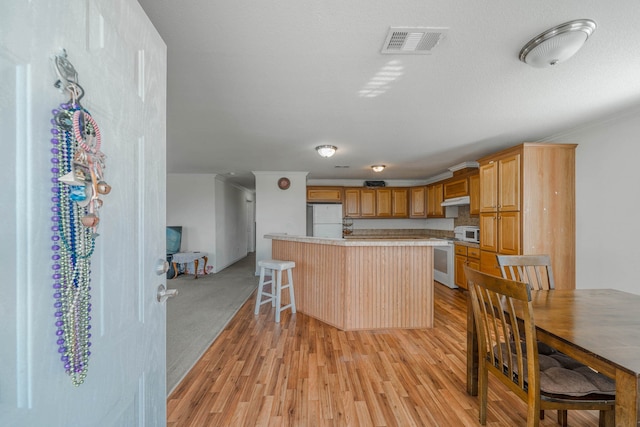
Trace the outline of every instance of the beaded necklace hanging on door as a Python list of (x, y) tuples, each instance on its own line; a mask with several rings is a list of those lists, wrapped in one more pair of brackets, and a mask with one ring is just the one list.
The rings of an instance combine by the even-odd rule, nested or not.
[(70, 93), (70, 100), (52, 111), (51, 149), (52, 194), (52, 259), (56, 336), (59, 356), (67, 373), (76, 387), (82, 384), (87, 374), (91, 342), (90, 324), (92, 306), (90, 302), (91, 258), (94, 251), (99, 219), (98, 212), (102, 205), (101, 195), (109, 194), (111, 188), (103, 179), (105, 155), (100, 151), (101, 137), (99, 127), (89, 112), (81, 106), (80, 100), (84, 95), (84, 91), (77, 81), (77, 73), (66, 57), (65, 52), (55, 57), (55, 69), (59, 78), (55, 86)]

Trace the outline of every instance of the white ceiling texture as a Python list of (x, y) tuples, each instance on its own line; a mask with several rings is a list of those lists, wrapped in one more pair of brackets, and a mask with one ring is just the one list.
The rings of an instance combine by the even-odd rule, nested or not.
[[(567, 129), (578, 127), (640, 104), (640, 0), (603, 0), (482, 0), (478, 1), (398, 0), (138, 0), (168, 46), (167, 168), (169, 173), (216, 173), (243, 187), (254, 189), (253, 171), (309, 171), (308, 179), (422, 180), (446, 171), (449, 167), (525, 141), (538, 141)], [(532, 38), (555, 25), (581, 18), (593, 19), (598, 27), (575, 57), (549, 68), (534, 68), (518, 60), (520, 49)], [(390, 27), (426, 27), (443, 29), (444, 37), (428, 55), (386, 55), (380, 53)], [(332, 159), (321, 158), (313, 148), (324, 143), (339, 147)], [(374, 174), (369, 167), (375, 164), (388, 165), (382, 173)]]

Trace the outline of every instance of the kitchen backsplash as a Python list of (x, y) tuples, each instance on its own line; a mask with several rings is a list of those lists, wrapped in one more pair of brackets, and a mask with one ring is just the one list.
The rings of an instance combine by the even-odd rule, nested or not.
[[(382, 237), (405, 236), (419, 236), (439, 238), (454, 238), (454, 229), (448, 230), (421, 228), (392, 228), (394, 229), (379, 227), (381, 228), (360, 228), (354, 227), (350, 237)], [(470, 216), (470, 210), (468, 205), (458, 206), (458, 217), (454, 218), (453, 227), (462, 225), (479, 226), (479, 216)], [(396, 220), (387, 220), (391, 222)], [(365, 224), (367, 220), (363, 220)]]
[(401, 237), (418, 236), (423, 237), (446, 238), (454, 238), (454, 232), (447, 230), (416, 229), (354, 229), (353, 234), (349, 237), (394, 237), (396, 236)]
[(480, 221), (479, 220), (479, 216), (475, 215), (476, 216), (470, 216), (470, 205), (463, 205), (458, 207), (458, 217), (454, 219), (454, 226), (479, 226)]

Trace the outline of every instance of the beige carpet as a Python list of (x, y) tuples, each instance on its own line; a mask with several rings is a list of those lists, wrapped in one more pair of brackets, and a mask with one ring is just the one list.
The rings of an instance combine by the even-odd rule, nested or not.
[(199, 275), (197, 280), (193, 275), (182, 275), (175, 279), (167, 279), (167, 288), (178, 289), (179, 295), (167, 301), (167, 394), (175, 388), (224, 328), (257, 287), (258, 279), (255, 275), (255, 252), (217, 273), (203, 276)]

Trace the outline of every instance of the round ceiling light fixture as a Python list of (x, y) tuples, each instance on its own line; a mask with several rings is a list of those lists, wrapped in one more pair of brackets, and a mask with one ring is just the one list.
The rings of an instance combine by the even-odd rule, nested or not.
[(386, 166), (387, 165), (373, 165), (371, 167), (374, 172), (380, 172), (384, 170)]
[(321, 157), (328, 158), (334, 155), (337, 150), (337, 147), (332, 145), (320, 145), (315, 148), (318, 153)]
[(580, 19), (564, 23), (550, 29), (540, 34), (531, 40), (524, 46), (520, 52), (519, 57), (521, 61), (538, 68), (553, 66), (570, 58), (579, 50), (595, 30), (597, 26), (594, 20), (586, 19)]

